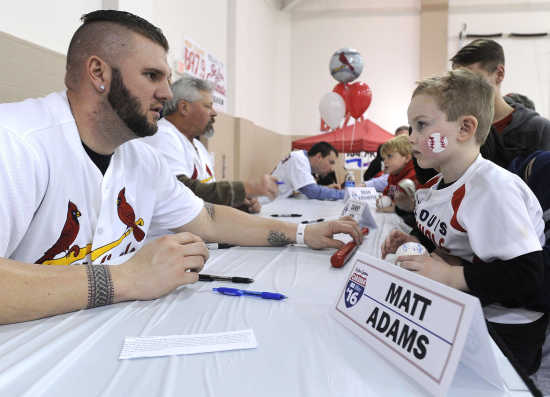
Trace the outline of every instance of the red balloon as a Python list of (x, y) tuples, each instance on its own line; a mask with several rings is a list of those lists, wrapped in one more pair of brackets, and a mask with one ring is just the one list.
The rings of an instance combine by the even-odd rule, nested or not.
[(347, 83), (339, 83), (333, 88), (333, 92), (337, 93), (338, 94), (343, 98), (346, 105), (346, 114), (350, 113), (349, 112), (349, 108), (348, 104), (349, 94), (350, 90), (349, 89), (350, 85)]
[(372, 100), (372, 92), (370, 88), (366, 83), (360, 82), (356, 82), (349, 85), (348, 96), (346, 103), (346, 108), (355, 119), (357, 119), (362, 116), (364, 112), (368, 109)]

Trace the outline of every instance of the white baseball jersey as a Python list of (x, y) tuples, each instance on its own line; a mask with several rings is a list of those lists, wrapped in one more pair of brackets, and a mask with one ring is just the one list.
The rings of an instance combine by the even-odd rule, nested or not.
[(310, 162), (306, 152), (302, 150), (297, 150), (292, 152), (284, 159), (280, 162), (272, 173), (278, 180), (284, 182), (284, 183), (279, 186), (279, 197), (288, 197), (296, 190), (310, 184), (317, 184), (312, 174)]
[(138, 139), (130, 141), (116, 148), (104, 176), (85, 152), (66, 96), (63, 92), (51, 94), (47, 97), (0, 105), (0, 217), (2, 224), (0, 230), (0, 256), (31, 263), (66, 265), (77, 263), (120, 263), (130, 258), (129, 254), (140, 248), (150, 227), (172, 229), (188, 223), (198, 215), (204, 203), (173, 176), (165, 162), (153, 149)]
[(202, 143), (197, 139), (193, 139), (193, 143), (184, 135), (169, 121), (165, 119), (161, 119), (158, 123), (158, 132), (152, 136), (144, 138), (144, 141), (152, 146), (164, 156), (169, 165), (171, 171), (173, 175), (184, 175), (192, 179), (197, 179), (204, 183), (215, 182), (214, 171), (214, 163), (212, 157)]
[[(416, 193), (416, 201), (415, 216), (418, 227), (436, 246), (448, 251), (450, 255), (457, 256), (469, 262), (476, 263), (476, 261), (489, 262), (496, 260), (508, 260), (532, 252), (541, 250), (544, 243), (544, 225), (540, 204), (527, 185), (518, 177), (479, 155), (475, 161), (460, 178), (447, 188), (436, 190), (441, 178), (441, 173), (425, 184), (426, 188), (420, 187)], [(483, 308), (488, 320), (499, 323), (525, 323), (537, 320), (543, 314), (520, 308), (506, 308), (496, 303)]]

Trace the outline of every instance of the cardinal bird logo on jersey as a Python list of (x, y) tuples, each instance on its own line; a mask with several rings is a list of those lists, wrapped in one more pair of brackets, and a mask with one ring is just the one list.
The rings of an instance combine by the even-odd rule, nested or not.
[(73, 202), (69, 201), (68, 204), (68, 209), (65, 223), (61, 232), (60, 236), (53, 246), (45, 252), (45, 253), (41, 258), (36, 261), (37, 264), (41, 264), (47, 260), (51, 260), (61, 252), (67, 252), (66, 256), (68, 256), (71, 251), (74, 251), (75, 255), (78, 255), (80, 249), (77, 244), (68, 249), (75, 240), (78, 234), (80, 227), (78, 219), (81, 215), (81, 214), (77, 207)]
[(117, 209), (118, 215), (120, 219), (127, 227), (132, 229), (134, 237), (138, 242), (143, 240), (146, 234), (138, 227), (143, 225), (143, 221), (140, 217), (136, 223), (135, 213), (132, 207), (127, 201), (125, 195), (125, 188), (122, 188), (118, 195), (117, 202)]

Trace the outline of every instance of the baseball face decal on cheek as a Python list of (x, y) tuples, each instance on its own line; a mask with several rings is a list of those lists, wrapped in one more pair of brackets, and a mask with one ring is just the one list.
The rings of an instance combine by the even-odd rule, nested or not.
[(447, 137), (443, 136), (442, 137), (440, 133), (433, 133), (426, 139), (425, 143), (428, 148), (429, 149), (434, 153), (436, 154), (445, 151), (448, 145), (448, 141)]

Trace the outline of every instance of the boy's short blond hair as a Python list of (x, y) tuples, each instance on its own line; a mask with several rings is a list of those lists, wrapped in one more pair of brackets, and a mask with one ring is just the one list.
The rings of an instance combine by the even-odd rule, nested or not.
[(412, 153), (412, 148), (407, 135), (401, 135), (396, 137), (389, 140), (382, 145), (380, 152), (382, 156), (386, 156), (391, 153), (398, 152), (401, 156), (406, 156)]
[(493, 121), (494, 113), (494, 91), (492, 87), (483, 77), (466, 70), (458, 69), (436, 77), (428, 78), (418, 82), (412, 96), (421, 95), (427, 95), (433, 97), (438, 106), (446, 115), (448, 121), (456, 121), (459, 117), (470, 115), (475, 117), (479, 123), (475, 134), (476, 142), (481, 145), (486, 139)]

